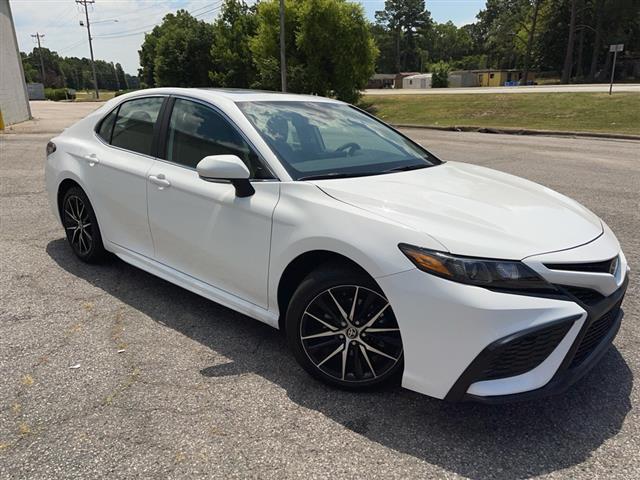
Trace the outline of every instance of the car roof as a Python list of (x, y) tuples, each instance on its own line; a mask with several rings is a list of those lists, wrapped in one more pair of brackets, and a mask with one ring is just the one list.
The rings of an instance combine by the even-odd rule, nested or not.
[(337, 103), (344, 103), (337, 100), (313, 95), (307, 95), (269, 91), (245, 89), (223, 88), (189, 88), (165, 87), (140, 90), (135, 91), (131, 96), (135, 96), (159, 94), (172, 94), (189, 96), (197, 98), (212, 100), (225, 100), (234, 102), (255, 101), (277, 101), (310, 102)]

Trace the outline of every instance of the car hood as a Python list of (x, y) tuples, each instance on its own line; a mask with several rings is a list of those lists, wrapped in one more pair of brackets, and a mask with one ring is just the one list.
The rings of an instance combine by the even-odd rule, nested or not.
[(429, 235), (455, 254), (490, 258), (519, 259), (532, 255), (571, 248), (590, 242), (603, 233), (602, 222), (595, 215), (575, 201), (550, 189), (521, 178), (483, 167), (463, 163), (449, 162), (438, 166), (405, 172), (363, 177), (315, 181), (316, 185), (333, 198), (374, 213)]

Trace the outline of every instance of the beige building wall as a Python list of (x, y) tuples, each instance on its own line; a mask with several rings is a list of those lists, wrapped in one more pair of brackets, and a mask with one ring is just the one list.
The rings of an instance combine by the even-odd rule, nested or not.
[(29, 119), (31, 115), (22, 65), (17, 42), (9, 0), (0, 0), (0, 110), (4, 124), (8, 125)]

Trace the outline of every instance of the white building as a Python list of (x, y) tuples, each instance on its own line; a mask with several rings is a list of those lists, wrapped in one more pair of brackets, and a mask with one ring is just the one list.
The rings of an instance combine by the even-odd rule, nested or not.
[(10, 7), (9, 0), (0, 0), (0, 115), (5, 126), (29, 119), (31, 115), (22, 65)]
[(420, 89), (431, 88), (432, 73), (424, 73), (422, 74), (418, 74), (405, 77), (402, 81), (402, 89)]

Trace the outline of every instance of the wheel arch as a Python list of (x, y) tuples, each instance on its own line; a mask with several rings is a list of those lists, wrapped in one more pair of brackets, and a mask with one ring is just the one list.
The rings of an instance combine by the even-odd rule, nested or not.
[(284, 331), (284, 323), (287, 309), (290, 301), (297, 287), (308, 274), (322, 266), (333, 263), (340, 264), (369, 276), (375, 282), (374, 277), (355, 261), (345, 255), (329, 250), (311, 250), (299, 255), (290, 262), (285, 268), (278, 282), (277, 295), (277, 300), (279, 312), (279, 316), (278, 323), (280, 330)]
[(57, 201), (57, 208), (61, 220), (62, 218), (62, 201), (66, 193), (70, 188), (75, 187), (81, 188), (86, 193), (84, 189), (75, 179), (67, 177), (60, 182), (58, 186), (57, 195), (56, 197)]

